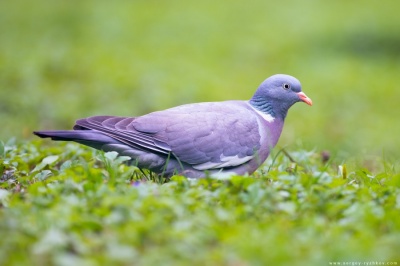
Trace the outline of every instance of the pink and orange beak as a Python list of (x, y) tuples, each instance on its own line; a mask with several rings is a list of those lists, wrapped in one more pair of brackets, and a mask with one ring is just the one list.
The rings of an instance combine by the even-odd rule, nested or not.
[(312, 106), (312, 101), (305, 93), (301, 92), (297, 93), (298, 97), (299, 95), (300, 100), (311, 106)]

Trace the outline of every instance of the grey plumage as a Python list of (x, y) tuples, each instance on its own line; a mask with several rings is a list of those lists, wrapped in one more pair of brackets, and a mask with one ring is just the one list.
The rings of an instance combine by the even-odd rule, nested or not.
[(277, 142), (279, 138), (288, 109), (296, 102), (303, 101), (311, 105), (311, 100), (301, 92), (301, 86), (297, 79), (286, 75), (274, 75), (262, 83), (250, 101), (239, 101), (209, 102), (184, 105), (136, 117), (97, 116), (77, 120), (73, 130), (67, 131), (38, 131), (33, 133), (42, 138), (49, 137), (54, 140), (73, 141), (98, 149), (106, 151), (116, 151), (121, 155), (130, 156), (134, 164), (141, 168), (145, 168), (161, 175), (169, 177), (175, 174), (182, 174), (188, 177), (203, 177), (207, 175), (249, 174), (255, 171), (265, 160)]

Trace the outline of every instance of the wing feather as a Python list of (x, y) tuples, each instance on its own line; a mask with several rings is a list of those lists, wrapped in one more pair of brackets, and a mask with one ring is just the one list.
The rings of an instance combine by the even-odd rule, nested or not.
[(247, 162), (253, 158), (254, 152), (260, 148), (260, 138), (258, 121), (253, 111), (245, 102), (231, 101), (232, 102), (203, 103), (180, 106), (162, 111), (152, 113), (139, 117), (120, 117), (104, 116), (92, 117), (78, 120), (74, 128), (81, 129), (89, 129), (99, 131), (128, 145), (138, 148), (164, 154), (171, 153), (182, 162), (193, 165), (194, 169), (205, 170), (236, 166)]

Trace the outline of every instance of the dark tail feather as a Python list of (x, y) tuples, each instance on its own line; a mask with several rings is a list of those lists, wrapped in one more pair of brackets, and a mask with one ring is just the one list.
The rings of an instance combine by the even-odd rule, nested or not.
[(33, 133), (38, 136), (42, 138), (51, 138), (52, 140), (61, 141), (70, 141), (76, 139), (82, 139), (82, 136), (76, 131), (71, 130), (68, 130), (64, 131), (34, 131)]
[(87, 130), (56, 130), (54, 131), (34, 131), (33, 133), (38, 136), (42, 138), (50, 138), (56, 141), (72, 141), (86, 145), (100, 150), (102, 146), (106, 144), (119, 143), (120, 142), (102, 133), (97, 131)]

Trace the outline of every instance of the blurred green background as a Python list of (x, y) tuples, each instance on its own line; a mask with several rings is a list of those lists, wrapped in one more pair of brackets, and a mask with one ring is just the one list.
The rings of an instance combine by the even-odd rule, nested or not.
[(302, 82), (303, 90), (314, 102), (313, 108), (303, 104), (296, 104), (289, 113), (279, 145), (331, 151), (336, 155), (351, 156), (375, 155), (400, 156), (399, 88), (400, 72), (400, 2), (358, 1), (163, 1), (41, 1), (0, 1), (0, 139), (6, 140), (14, 136), (20, 139), (32, 139), (31, 131), (37, 129), (62, 129), (71, 127), (77, 118), (102, 114), (133, 116), (190, 102), (249, 99), (262, 81), (270, 75), (284, 73), (295, 76)]

